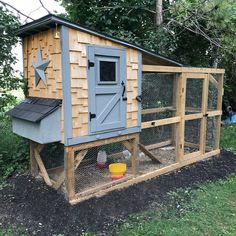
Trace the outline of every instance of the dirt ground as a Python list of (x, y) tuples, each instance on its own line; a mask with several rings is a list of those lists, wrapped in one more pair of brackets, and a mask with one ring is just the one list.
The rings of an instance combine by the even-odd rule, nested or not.
[(164, 202), (167, 196), (167, 192), (172, 191), (180, 187), (189, 187), (197, 183), (212, 181), (223, 178), (231, 173), (236, 173), (236, 156), (231, 153), (223, 150), (219, 158), (212, 158), (183, 168), (179, 170), (133, 186), (119, 191), (115, 191), (101, 198), (94, 198), (71, 207), (64, 199), (63, 196), (47, 186), (40, 181), (35, 179), (28, 175), (16, 175), (8, 180), (14, 187), (6, 188), (0, 191), (0, 223), (4, 226), (10, 225), (17, 228), (26, 228), (30, 235), (53, 235), (60, 234), (73, 236), (74, 235), (79, 235), (83, 232), (88, 230), (94, 232), (98, 235), (111, 235), (111, 231), (114, 226), (123, 222), (130, 214), (137, 213), (150, 209), (156, 208), (159, 204)]

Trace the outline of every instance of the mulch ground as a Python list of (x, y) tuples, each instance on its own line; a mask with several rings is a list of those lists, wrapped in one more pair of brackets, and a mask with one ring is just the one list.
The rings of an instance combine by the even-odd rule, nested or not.
[(111, 235), (111, 231), (114, 226), (121, 223), (132, 214), (141, 212), (156, 207), (167, 199), (167, 193), (181, 187), (190, 187), (198, 183), (202, 183), (208, 181), (214, 181), (225, 177), (231, 173), (236, 173), (236, 156), (231, 153), (223, 150), (219, 158), (213, 158), (183, 168), (179, 170), (133, 186), (119, 191), (115, 191), (103, 197), (91, 199), (74, 206), (69, 205), (65, 200), (63, 196), (47, 186), (40, 181), (35, 179), (28, 175), (17, 175), (9, 179), (9, 182), (14, 185), (14, 188), (6, 188), (0, 191), (0, 221), (3, 226), (10, 225), (17, 228), (21, 227), (27, 229), (30, 235), (54, 235), (58, 234), (69, 235), (79, 235), (86, 230), (94, 232), (99, 235)]

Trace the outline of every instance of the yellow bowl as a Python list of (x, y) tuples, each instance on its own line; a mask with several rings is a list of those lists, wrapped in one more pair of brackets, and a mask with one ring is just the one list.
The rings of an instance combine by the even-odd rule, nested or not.
[(110, 164), (109, 167), (109, 171), (111, 172), (112, 176), (118, 176), (123, 175), (126, 171), (126, 164), (124, 163), (113, 163), (115, 164)]

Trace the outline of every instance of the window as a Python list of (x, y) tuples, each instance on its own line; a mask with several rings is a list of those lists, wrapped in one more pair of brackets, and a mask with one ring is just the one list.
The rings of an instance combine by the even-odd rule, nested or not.
[(100, 81), (103, 82), (115, 82), (116, 80), (116, 62), (104, 61), (100, 61)]

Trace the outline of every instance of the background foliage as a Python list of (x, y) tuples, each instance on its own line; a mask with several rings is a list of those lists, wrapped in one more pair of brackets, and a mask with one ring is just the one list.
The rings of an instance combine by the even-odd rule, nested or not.
[(18, 17), (12, 14), (7, 8), (0, 4), (0, 71), (0, 180), (4, 179), (10, 175), (15, 171), (24, 170), (27, 165), (29, 159), (28, 156), (28, 141), (20, 137), (13, 134), (11, 130), (11, 123), (8, 117), (5, 116), (5, 113), (9, 108), (17, 103), (17, 98), (9, 92), (13, 90), (18, 89), (23, 85), (23, 81), (21, 77), (16, 75), (16, 71), (14, 71), (13, 67), (17, 60), (15, 56), (12, 52), (12, 48), (15, 46), (18, 41), (18, 39), (15, 34), (16, 31), (20, 25)]
[(18, 38), (15, 36), (15, 32), (18, 28), (20, 24), (19, 19), (15, 16), (5, 7), (0, 5), (0, 46), (1, 50), (0, 55), (0, 114), (6, 110), (5, 108), (16, 101), (16, 99), (13, 95), (9, 93), (11, 90), (18, 89), (22, 84), (22, 79), (15, 75), (15, 71), (14, 71), (13, 67), (16, 62), (16, 57), (12, 54), (12, 49), (16, 44), (18, 42)]
[(235, 63), (236, 41), (236, 4), (235, 0), (180, 0), (176, 1), (170, 0), (163, 0), (163, 14), (164, 22), (159, 26), (156, 25), (155, 17), (156, 11), (156, 0), (92, 0), (88, 1), (78, 0), (59, 0), (68, 13), (64, 16), (83, 25), (89, 26), (95, 29), (140, 45), (170, 57), (188, 66), (218, 67), (222, 67), (226, 69), (226, 81), (224, 102), (225, 106), (230, 104), (236, 112), (236, 97), (233, 93), (236, 88), (236, 73)]

